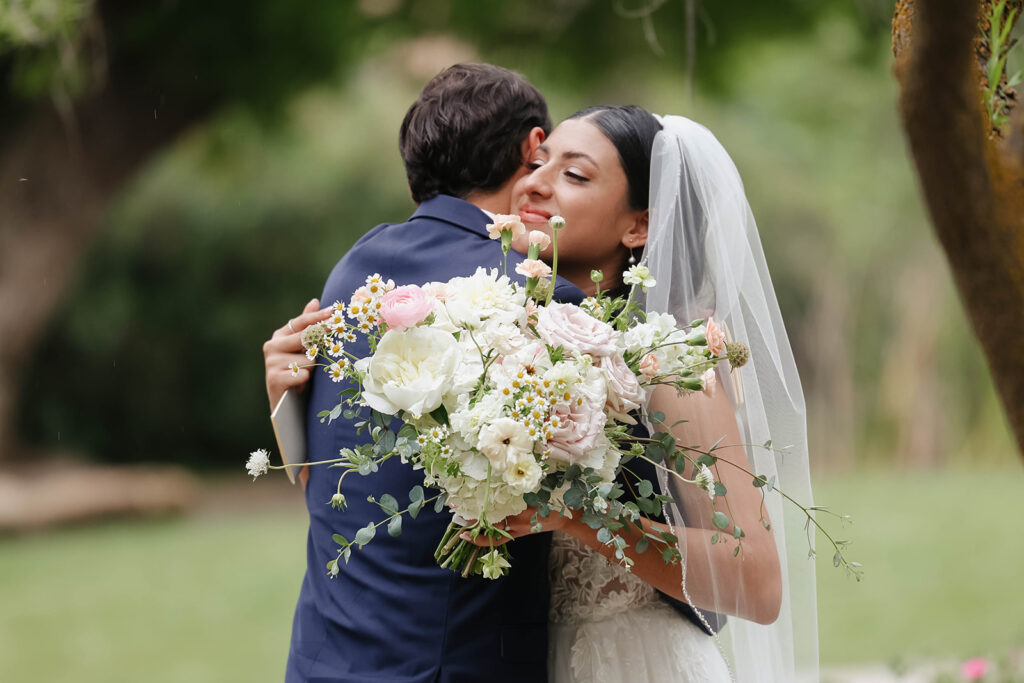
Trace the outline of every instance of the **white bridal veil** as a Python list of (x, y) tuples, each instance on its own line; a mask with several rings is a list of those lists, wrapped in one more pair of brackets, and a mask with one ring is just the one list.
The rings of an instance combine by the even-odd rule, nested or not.
[[(719, 385), (731, 402), (749, 467), (806, 507), (811, 505), (804, 399), (797, 370), (766, 265), (757, 229), (737, 170), (727, 152), (707, 128), (681, 116), (665, 116), (653, 147), (650, 186), (650, 232), (643, 259), (658, 284), (644, 296), (646, 312), (672, 313), (680, 323), (711, 316), (725, 327), (728, 336), (749, 346), (752, 355), (745, 366), (731, 371), (726, 363), (719, 366)], [(782, 608), (777, 620), (767, 626), (730, 616), (715, 635), (737, 682), (817, 681), (818, 657), (814, 561), (808, 558), (809, 542), (804, 513), (768, 487), (761, 488), (780, 561), (782, 578)], [(747, 598), (741, 581), (738, 589), (712, 574), (714, 604), (697, 605), (725, 613)], [(678, 534), (684, 561), (694, 562), (698, 553), (721, 555), (722, 548), (691, 540), (684, 548), (685, 534)], [(669, 523), (678, 528), (708, 522), (684, 519), (680, 506), (668, 506)], [(663, 491), (679, 490), (664, 471), (658, 470)], [(744, 530), (748, 538), (767, 531), (761, 527)], [(693, 593), (695, 587), (684, 581), (684, 592)], [(651, 411), (660, 410), (653, 400)]]

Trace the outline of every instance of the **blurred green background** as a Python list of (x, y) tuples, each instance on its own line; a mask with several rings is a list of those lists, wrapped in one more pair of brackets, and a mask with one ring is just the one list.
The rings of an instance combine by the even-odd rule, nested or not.
[[(71, 282), (18, 374), (16, 431), (33, 452), (98, 463), (180, 463), (203, 475), (208, 499), (237, 484), (248, 451), (274, 445), (263, 384), (261, 342), (317, 295), (331, 266), (362, 233), (379, 222), (403, 220), (413, 209), (396, 146), (399, 121), (425, 81), (453, 62), (484, 59), (522, 72), (547, 95), (555, 121), (590, 103), (639, 103), (656, 112), (685, 114), (706, 124), (732, 153), (746, 184), (804, 382), (818, 501), (854, 516), (852, 556), (867, 565), (863, 583), (848, 582), (823, 559), (819, 573), (823, 664), (884, 663), (1005, 653), (1024, 642), (1023, 622), (1013, 609), (1014, 569), (1024, 564), (1012, 521), (1021, 515), (1022, 470), (983, 361), (927, 222), (898, 119), (888, 35), (893, 3), (882, 0), (695, 3), (695, 67), (687, 68), (686, 2), (359, 0), (290, 5), (278, 2), (162, 2), (133, 8), (84, 0), (0, 1), (0, 125), (14, 127), (45, 103), (82, 101), (122, 83), (141, 101), (174, 103), (190, 121), (169, 145), (152, 149), (114, 194), (94, 239), (84, 241)], [(178, 520), (117, 523), (0, 539), (0, 680), (160, 680), (280, 680), (304, 558), (305, 529), (301, 496), (260, 481), (239, 501)], [(646, 20), (632, 15), (645, 5), (655, 10)]]

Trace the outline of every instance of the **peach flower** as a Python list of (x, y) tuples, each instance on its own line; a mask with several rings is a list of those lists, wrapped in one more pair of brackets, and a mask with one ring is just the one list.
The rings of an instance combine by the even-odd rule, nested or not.
[(707, 322), (705, 334), (708, 348), (715, 356), (722, 356), (725, 352), (725, 334), (721, 326), (717, 324), (714, 320), (710, 319)]
[(713, 396), (717, 382), (717, 375), (714, 368), (710, 368), (702, 374), (701, 379), (703, 386), (703, 393), (708, 396)]
[(516, 266), (515, 271), (521, 275), (528, 278), (536, 278), (549, 277), (552, 273), (552, 268), (542, 261), (534, 259), (525, 259)]
[(486, 226), (491, 239), (500, 239), (503, 230), (510, 230), (513, 239), (521, 236), (526, 233), (526, 228), (519, 216), (514, 214), (510, 215), (499, 214), (494, 217), (494, 222)]
[(642, 374), (650, 378), (656, 376), (659, 371), (659, 364), (658, 360), (654, 354), (648, 352), (641, 361), (639, 368)]
[(551, 239), (547, 234), (542, 231), (536, 230), (531, 230), (528, 235), (529, 239), (529, 244), (534, 245), (538, 245), (539, 249), (542, 251), (548, 248), (551, 243)]
[(368, 303), (371, 299), (371, 295), (367, 287), (365, 285), (358, 288), (353, 294), (351, 298), (353, 302), (364, 303)]

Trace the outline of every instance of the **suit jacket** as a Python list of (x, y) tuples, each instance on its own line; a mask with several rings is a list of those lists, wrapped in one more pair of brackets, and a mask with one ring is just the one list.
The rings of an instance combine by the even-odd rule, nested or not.
[[(451, 518), (447, 511), (438, 514), (428, 505), (416, 519), (403, 519), (403, 534), (396, 539), (382, 532), (363, 550), (357, 550), (335, 579), (328, 578), (326, 564), (338, 555), (332, 532), (352, 539), (359, 528), (385, 516), (366, 496), (390, 492), (403, 504), (411, 487), (422, 483), (422, 475), (394, 457), (371, 476), (347, 475), (342, 490), (349, 508), (341, 513), (328, 504), (338, 485), (339, 469), (311, 467), (306, 493), (310, 517), (307, 548), (307, 567), (294, 617), (285, 683), (313, 682), (456, 683), (484, 680), (499, 683), (546, 681), (549, 534), (536, 534), (516, 540), (511, 547), (512, 570), (502, 579), (463, 578), (437, 565), (432, 554)], [(377, 272), (399, 285), (437, 281), (472, 274), (480, 266), (499, 267), (502, 257), (499, 241), (489, 239), (484, 225), (491, 221), (480, 209), (462, 200), (443, 195), (422, 203), (406, 223), (381, 225), (366, 233), (334, 268), (324, 288), (321, 302), (347, 301), (368, 275)], [(322, 425), (317, 414), (336, 405), (342, 385), (318, 371), (311, 382), (307, 429), (309, 460), (335, 459), (340, 449), (367, 441), (367, 434), (357, 435), (352, 421), (342, 420)], [(569, 282), (559, 279), (554, 295), (562, 301), (580, 303), (584, 294)], [(347, 348), (361, 358), (369, 352), (364, 337)], [(514, 276), (514, 252), (510, 254), (509, 272)]]

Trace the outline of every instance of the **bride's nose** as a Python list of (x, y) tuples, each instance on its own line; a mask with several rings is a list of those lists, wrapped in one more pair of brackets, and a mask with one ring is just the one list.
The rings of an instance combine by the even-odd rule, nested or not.
[(532, 171), (526, 178), (525, 185), (525, 189), (530, 196), (551, 197), (551, 184), (547, 166), (542, 166)]

